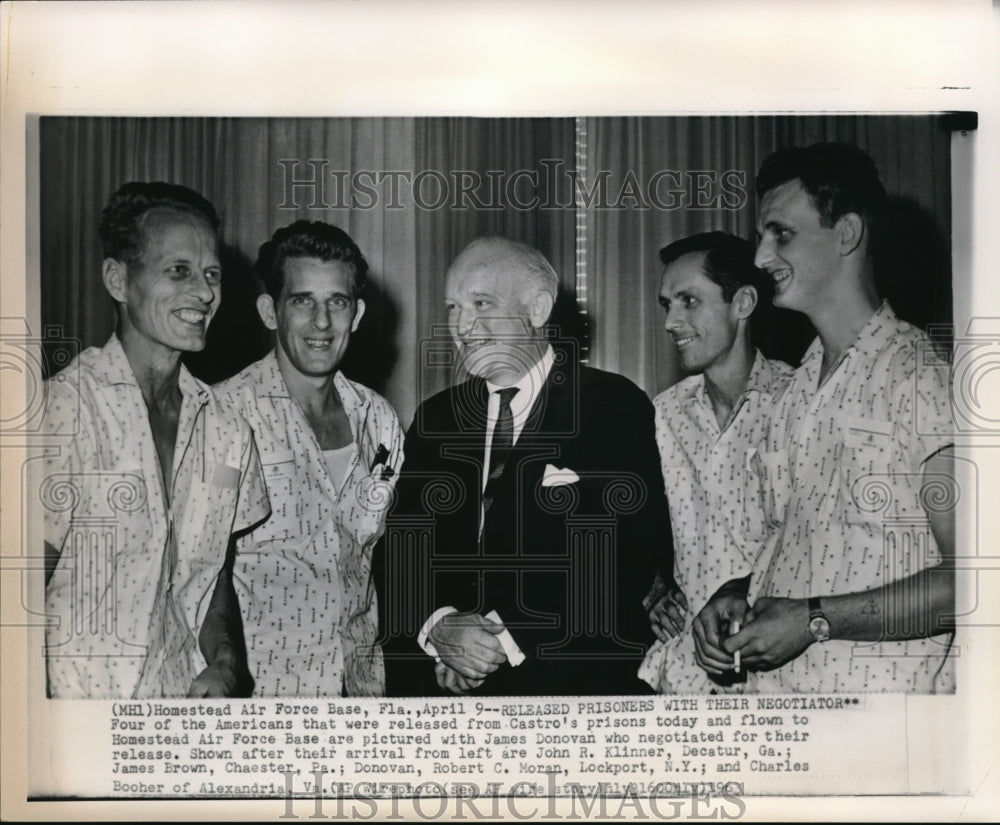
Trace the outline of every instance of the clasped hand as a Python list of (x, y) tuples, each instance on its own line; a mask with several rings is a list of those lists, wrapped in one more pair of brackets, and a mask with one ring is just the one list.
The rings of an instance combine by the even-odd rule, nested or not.
[(445, 616), (436, 623), (427, 636), (433, 645), (440, 660), (434, 669), (439, 687), (456, 693), (465, 692), (481, 685), (487, 676), (508, 660), (496, 635), (504, 631), (504, 626), (475, 613), (453, 613)]
[(665, 642), (683, 632), (688, 608), (688, 603), (684, 594), (680, 589), (675, 587), (657, 601), (649, 612), (650, 623), (655, 636), (660, 642)]

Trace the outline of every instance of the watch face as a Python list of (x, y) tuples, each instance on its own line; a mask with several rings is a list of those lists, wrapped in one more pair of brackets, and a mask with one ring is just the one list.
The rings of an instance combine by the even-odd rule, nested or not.
[(825, 641), (829, 639), (829, 623), (825, 617), (819, 616), (810, 620), (809, 629), (816, 641)]

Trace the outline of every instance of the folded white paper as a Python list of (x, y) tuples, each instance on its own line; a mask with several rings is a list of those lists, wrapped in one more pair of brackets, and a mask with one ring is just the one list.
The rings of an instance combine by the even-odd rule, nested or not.
[[(508, 630), (505, 628), (497, 637), (501, 644), (507, 657), (509, 664), (515, 668), (525, 660), (525, 656), (511, 636)], [(486, 614), (485, 618), (499, 624), (503, 623), (497, 612), (494, 610)]]

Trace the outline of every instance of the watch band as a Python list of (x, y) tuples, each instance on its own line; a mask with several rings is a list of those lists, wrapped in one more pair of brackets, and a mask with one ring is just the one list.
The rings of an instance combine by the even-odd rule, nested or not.
[(828, 619), (823, 612), (819, 597), (808, 597), (807, 604), (809, 611), (809, 617), (808, 630), (816, 642), (824, 642), (830, 640), (830, 628)]

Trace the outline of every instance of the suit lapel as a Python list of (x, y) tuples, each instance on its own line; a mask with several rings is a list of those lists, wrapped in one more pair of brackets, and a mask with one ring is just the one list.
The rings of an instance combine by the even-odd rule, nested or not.
[(478, 436), (478, 441), (482, 446), (487, 417), (488, 392), (485, 382), (479, 378), (474, 378), (460, 384), (455, 393), (453, 413), (455, 419), (457, 432), (471, 437)]
[(445, 425), (440, 435), (447, 435), (447, 440), (440, 445), (443, 454), (459, 460), (464, 463), (474, 462), (481, 478), (485, 446), (484, 440), (487, 416), (488, 391), (484, 380), (473, 378), (455, 387), (450, 400), (451, 408), (448, 412), (449, 421)]
[(576, 396), (576, 368), (567, 362), (554, 364), (528, 416), (521, 434), (523, 436), (548, 438), (557, 437), (565, 438), (575, 431), (574, 419), (578, 417), (578, 400)]

